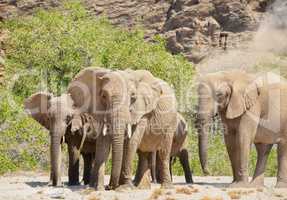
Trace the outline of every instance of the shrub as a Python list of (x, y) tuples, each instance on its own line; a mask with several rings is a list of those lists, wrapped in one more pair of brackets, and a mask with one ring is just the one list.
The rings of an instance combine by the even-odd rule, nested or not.
[(172, 55), (165, 50), (165, 42), (160, 36), (154, 36), (153, 43), (145, 42), (144, 37), (144, 31), (139, 28), (129, 31), (112, 26), (105, 18), (97, 18), (91, 17), (79, 1), (65, 1), (62, 7), (50, 11), (40, 10), (32, 15), (15, 18), (0, 25), (4, 29), (8, 30), (9, 36), (5, 44), (6, 54), (6, 87), (1, 90), (0, 123), (2, 127), (0, 145), (1, 173), (11, 170), (37, 168), (47, 168), (48, 135), (44, 129), (32, 119), (27, 117), (23, 111), (23, 100), (36, 91), (47, 90), (57, 95), (63, 92), (70, 81), (81, 69), (91, 66), (99, 66), (114, 69), (123, 69), (127, 68), (138, 69), (147, 69), (157, 76), (169, 82), (177, 90), (177, 97), (182, 93), (178, 91), (188, 90), (187, 84), (182, 87), (181, 82), (187, 83), (191, 81), (194, 73), (193, 66), (180, 55)]

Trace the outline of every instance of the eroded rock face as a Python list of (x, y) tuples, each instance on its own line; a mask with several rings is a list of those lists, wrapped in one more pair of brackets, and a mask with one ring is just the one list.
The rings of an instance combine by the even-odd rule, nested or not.
[(1, 0), (0, 3), (0, 21), (8, 18), (13, 16), (26, 14), (30, 14), (36, 9), (40, 7), (46, 9), (59, 6), (61, 1), (59, 0)]
[[(273, 0), (82, 0), (92, 15), (99, 16), (106, 16), (114, 25), (130, 28), (140, 24), (146, 29), (146, 38), (151, 39), (153, 35), (160, 34), (167, 39), (167, 47), (173, 54), (182, 53), (191, 61), (197, 63), (215, 51), (222, 51), (227, 48), (236, 48), (240, 45), (244, 44), (244, 40), (250, 38), (252, 31), (256, 30), (259, 21), (268, 5), (275, 1)], [(2, 0), (0, 3), (0, 20), (4, 20), (14, 15), (31, 14), (37, 7), (47, 8), (59, 6), (61, 1), (59, 0)], [(228, 36), (228, 40), (225, 47), (224, 42), (224, 36), (220, 44), (220, 32)]]
[[(182, 53), (191, 61), (197, 63), (209, 55), (216, 50), (224, 50), (227, 48), (237, 48), (237, 46), (243, 44), (243, 41), (250, 38), (250, 33), (256, 29), (259, 21), (268, 4), (274, 0), (135, 0), (131, 1), (121, 0), (86, 0), (89, 9), (97, 15), (105, 15), (116, 25), (128, 27), (132, 27), (140, 22), (147, 30), (147, 38), (151, 37), (155, 34), (160, 34), (167, 39), (167, 47), (173, 54)], [(220, 33), (222, 32), (228, 36), (227, 47), (224, 46), (224, 41), (220, 42)], [(226, 39), (223, 36), (222, 40)]]
[(167, 13), (170, 7), (170, 2), (167, 0), (84, 0), (89, 10), (94, 12), (95, 15), (99, 15), (106, 16), (113, 24), (122, 26), (127, 27), (132, 27), (137, 24), (141, 24), (147, 29), (147, 33), (146, 33), (148, 37), (156, 33), (160, 32), (163, 25), (166, 19)]
[[(163, 27), (162, 31), (164, 35), (168, 40), (167, 45), (169, 50), (173, 53), (181, 52), (191, 61), (197, 63), (199, 62), (216, 50), (224, 50), (227, 48), (233, 48), (242, 43), (241, 39), (246, 39), (246, 37), (241, 37), (243, 32), (256, 30), (258, 23), (258, 15), (255, 15), (254, 12), (246, 0), (212, 0), (214, 1), (206, 0), (197, 1), (193, 0), (174, 0), (168, 18)], [(224, 45), (226, 37), (228, 35), (226, 46)], [(221, 37), (221, 33), (225, 33), (223, 37)], [(223, 40), (220, 43), (220, 38)]]

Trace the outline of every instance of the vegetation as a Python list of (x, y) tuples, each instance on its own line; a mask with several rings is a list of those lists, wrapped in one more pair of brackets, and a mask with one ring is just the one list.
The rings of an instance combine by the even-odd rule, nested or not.
[[(30, 16), (20, 17), (0, 24), (0, 28), (9, 30), (9, 37), (6, 43), (6, 87), (1, 88), (0, 93), (0, 174), (21, 169), (48, 169), (49, 163), (48, 151), (49, 147), (48, 134), (40, 125), (26, 115), (23, 110), (23, 100), (36, 91), (47, 90), (57, 95), (61, 94), (66, 88), (72, 77), (85, 67), (98, 66), (115, 69), (123, 69), (128, 68), (149, 70), (155, 75), (167, 81), (175, 88), (181, 109), (188, 117), (192, 111), (193, 98), (188, 97), (182, 94), (190, 94), (189, 88), (194, 75), (194, 70), (192, 65), (180, 55), (172, 55), (165, 50), (165, 41), (157, 35), (153, 39), (154, 43), (149, 43), (144, 40), (144, 31), (139, 28), (129, 31), (114, 27), (106, 19), (90, 17), (84, 7), (78, 1), (70, 1), (60, 8), (47, 11), (41, 10)], [(231, 171), (222, 136), (216, 133), (210, 141), (211, 145), (209, 150), (211, 159), (209, 165), (213, 174), (220, 175), (230, 175)], [(197, 138), (194, 130), (191, 125), (190, 132), (191, 163), (195, 175), (201, 175), (197, 147)], [(275, 175), (275, 157), (273, 152), (269, 164), (267, 175)], [(183, 174), (178, 161), (173, 169), (176, 174)], [(254, 168), (255, 155), (253, 151), (252, 162)]]

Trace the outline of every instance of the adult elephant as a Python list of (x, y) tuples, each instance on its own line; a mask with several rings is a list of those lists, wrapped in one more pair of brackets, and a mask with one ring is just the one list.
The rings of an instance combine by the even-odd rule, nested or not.
[(231, 71), (221, 72), (205, 75), (201, 80), (198, 88), (199, 100), (198, 121), (200, 125), (199, 138), (199, 149), (200, 159), (203, 171), (208, 172), (207, 167), (207, 154), (208, 130), (213, 116), (218, 113), (224, 125), (224, 136), (227, 149), (231, 162), (233, 172), (234, 180), (231, 187), (243, 187), (250, 186), (248, 182), (248, 163), (251, 145), (255, 143), (258, 155), (255, 173), (251, 185), (254, 186), (260, 186), (264, 185), (264, 173), (267, 157), (273, 144), (278, 144), (278, 166), (277, 183), (276, 187), (287, 187), (287, 131), (286, 127), (287, 119), (287, 84), (277, 75), (270, 73), (265, 74), (261, 76), (257, 76), (241, 71)]
[[(72, 185), (78, 184), (78, 174), (76, 170), (78, 167), (78, 162), (79, 154), (77, 150), (80, 146), (81, 136), (77, 134), (67, 134), (67, 132), (76, 132), (80, 127), (76, 124), (80, 121), (75, 120), (75, 125), (71, 124), (71, 120), (78, 118), (75, 116), (87, 113), (97, 119), (100, 124), (104, 124), (103, 116), (101, 111), (104, 109), (101, 103), (97, 101), (96, 94), (98, 93), (97, 86), (98, 82), (97, 81), (99, 77), (109, 72), (109, 70), (100, 68), (86, 68), (80, 72), (73, 81), (69, 84), (68, 91), (60, 96), (56, 97), (49, 93), (44, 93), (42, 92), (34, 94), (25, 101), (24, 106), (30, 115), (44, 127), (49, 130), (51, 141), (51, 181), (53, 186), (61, 186), (61, 144), (63, 141), (64, 136), (66, 136), (66, 142), (68, 142), (69, 160), (69, 184)], [(90, 143), (88, 140), (84, 145), (82, 151), (84, 154), (84, 160), (90, 161), (92, 156), (89, 153), (94, 150), (95, 142)], [(69, 125), (72, 125), (71, 130), (68, 130)], [(103, 130), (98, 130), (100, 134)], [(84, 172), (85, 174), (89, 174), (88, 172)]]
[[(98, 79), (101, 85), (98, 97), (106, 109), (104, 118), (109, 127), (107, 135), (97, 139), (96, 152), (96, 159), (92, 175), (92, 185), (98, 190), (104, 190), (104, 164), (108, 157), (111, 145), (112, 147), (112, 171), (109, 185), (109, 189), (114, 189), (118, 187), (120, 183), (120, 179), (121, 171), (123, 171), (121, 182), (122, 184), (131, 183), (131, 168), (130, 164), (137, 149), (138, 145), (132, 145), (132, 150), (127, 150), (128, 145), (124, 145), (125, 141), (131, 144), (138, 141), (149, 140), (145, 142), (152, 145), (151, 149), (146, 145), (148, 151), (160, 150), (163, 146), (168, 150), (164, 153), (165, 161), (164, 167), (165, 173), (164, 185), (170, 184), (169, 165), (169, 154), (174, 131), (176, 126), (176, 110), (174, 94), (170, 88), (160, 80), (155, 78), (151, 73), (145, 70), (131, 70), (121, 71), (111, 71)], [(143, 133), (141, 127), (146, 126), (149, 116), (153, 116), (153, 122), (158, 128), (152, 138), (147, 138), (143, 139)], [(144, 103), (144, 107), (139, 110), (135, 109), (136, 102)], [(166, 121), (162, 120), (164, 114)], [(131, 139), (138, 137), (138, 139)]]
[[(189, 164), (188, 141), (188, 128), (187, 123), (182, 115), (178, 113), (177, 116), (177, 127), (174, 135), (170, 156), (170, 169), (171, 179), (172, 177), (172, 165), (173, 159), (178, 157), (179, 159), (184, 172), (186, 183), (193, 183), (192, 173)], [(151, 172), (152, 182), (157, 183), (162, 183), (162, 176), (159, 158), (158, 155), (159, 152), (153, 152), (148, 155), (148, 160), (149, 168)], [(136, 173), (134, 181), (135, 185), (137, 185), (140, 181), (140, 177), (142, 177), (145, 161), (146, 157), (145, 159), (139, 152), (139, 159)]]
[(133, 188), (132, 177), (132, 162), (137, 151), (137, 149), (141, 157), (145, 158), (142, 171), (144, 173), (148, 168), (147, 166), (148, 154), (155, 151), (159, 152), (159, 158), (162, 174), (162, 188), (168, 188), (172, 187), (170, 173), (170, 168), (169, 163), (172, 144), (177, 125), (176, 99), (173, 91), (166, 82), (156, 78), (150, 73), (144, 70), (137, 70), (135, 71), (127, 71), (130, 76), (133, 77), (136, 82), (136, 87), (135, 94), (132, 101), (128, 106), (130, 111), (130, 115), (132, 124), (132, 128), (130, 136), (127, 141), (125, 147), (125, 156), (123, 162), (121, 181), (122, 188)]

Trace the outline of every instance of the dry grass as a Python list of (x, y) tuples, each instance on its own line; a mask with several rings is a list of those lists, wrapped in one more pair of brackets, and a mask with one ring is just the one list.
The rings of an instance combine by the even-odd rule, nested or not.
[(171, 197), (166, 197), (166, 199), (164, 200), (177, 200), (175, 198)]
[(218, 196), (219, 197), (213, 197), (205, 196), (200, 200), (223, 200), (223, 198)]
[(159, 188), (154, 190), (153, 191), (149, 199), (152, 200), (156, 200), (157, 199), (164, 194), (163, 190)]
[(176, 193), (180, 194), (184, 194), (189, 195), (193, 194), (193, 189), (192, 188), (184, 187), (179, 187), (181, 188), (176, 188)]
[(263, 192), (264, 191), (263, 188), (259, 188), (255, 191), (259, 192)]
[(227, 193), (230, 198), (233, 199), (240, 199), (242, 194), (242, 191), (230, 191)]
[(281, 194), (275, 194), (275, 197), (282, 198), (284, 196)]
[(228, 194), (229, 195), (231, 199), (241, 199), (239, 198), (243, 195), (247, 195), (251, 194), (255, 192), (254, 190), (248, 190), (244, 191), (238, 190), (234, 190), (236, 191), (229, 191)]
[(92, 193), (93, 192), (94, 192), (96, 191), (92, 188), (88, 188), (86, 189), (81, 191), (80, 193), (83, 195), (88, 195)]
[(101, 200), (101, 198), (95, 193), (97, 192), (93, 192), (91, 193), (84, 199), (89, 200)]
[(167, 195), (171, 195), (174, 194), (170, 191), (167, 191), (166, 194)]

